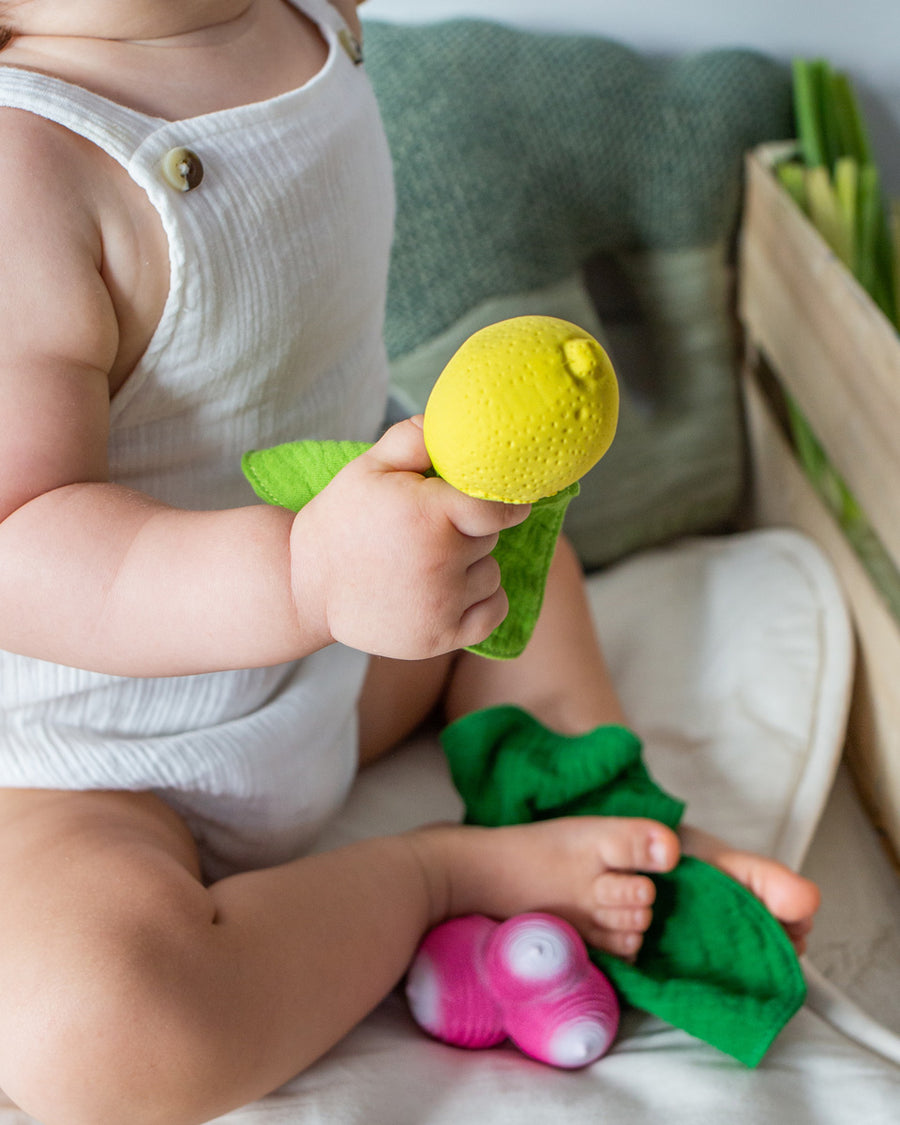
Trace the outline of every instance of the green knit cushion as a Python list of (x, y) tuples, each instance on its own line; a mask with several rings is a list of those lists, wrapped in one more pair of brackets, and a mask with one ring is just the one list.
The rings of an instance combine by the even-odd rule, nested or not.
[(535, 289), (570, 274), (598, 252), (707, 245), (723, 238), (733, 226), (738, 207), (742, 156), (753, 144), (790, 133), (790, 83), (786, 69), (750, 50), (716, 50), (673, 60), (650, 58), (623, 45), (595, 36), (541, 34), (478, 20), (452, 20), (418, 27), (366, 21), (365, 62), (377, 95), (395, 165), (398, 208), (386, 331), (391, 356), (402, 355), (449, 326), (473, 305), (496, 295)]
[[(428, 355), (489, 321), (530, 311), (559, 315), (592, 330), (580, 311), (587, 288), (599, 300), (600, 318), (622, 390), (622, 429), (608, 456), (588, 476), (566, 519), (566, 529), (587, 566), (600, 565), (642, 546), (721, 525), (735, 513), (742, 487), (741, 429), (727, 298), (726, 253), (738, 214), (743, 153), (754, 145), (792, 133), (788, 69), (753, 51), (715, 50), (674, 60), (650, 57), (598, 36), (535, 33), (484, 21), (462, 19), (410, 27), (366, 20), (365, 53), (394, 159), (398, 209), (387, 306), (386, 335), (397, 395), (406, 411), (420, 409), (444, 363)], [(559, 303), (560, 289), (580, 289), (570, 309)]]

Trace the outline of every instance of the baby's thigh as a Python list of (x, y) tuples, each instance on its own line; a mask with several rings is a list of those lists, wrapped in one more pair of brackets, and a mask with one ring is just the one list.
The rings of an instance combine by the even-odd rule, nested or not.
[(130, 875), (137, 881), (159, 869), (179, 872), (181, 877), (199, 878), (199, 862), (195, 843), (181, 818), (158, 798), (147, 793), (21, 789), (0, 789), (0, 898), (7, 912), (16, 904), (18, 910), (28, 912), (30, 904), (41, 903), (48, 920), (76, 904), (87, 906), (92, 887), (103, 888), (103, 899), (111, 902), (115, 897), (110, 879)]
[(135, 951), (154, 947), (153, 934), (202, 908), (206, 892), (199, 880), (199, 865), (192, 839), (177, 815), (149, 794), (0, 790), (0, 997), (0, 1085), (15, 1099), (17, 1081), (29, 1067), (30, 1049), (65, 1023), (87, 1019), (89, 1006), (104, 1003), (110, 983), (125, 978), (121, 968), (126, 960), (139, 961)]

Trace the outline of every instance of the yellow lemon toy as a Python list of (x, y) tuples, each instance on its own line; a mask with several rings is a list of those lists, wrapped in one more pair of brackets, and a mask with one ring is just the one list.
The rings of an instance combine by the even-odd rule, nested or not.
[(425, 409), (424, 441), (437, 474), (460, 490), (478, 498), (526, 504), (553, 495), (577, 481), (605, 454), (614, 437), (618, 415), (618, 385), (607, 353), (591, 335), (571, 322), (552, 317), (535, 315), (512, 318), (488, 326), (470, 336), (449, 361), (434, 386)]
[[(503, 531), (493, 552), (511, 608), (503, 624), (471, 650), (490, 658), (516, 658), (528, 643), (539, 614), (550, 564), (569, 501), (578, 493), (578, 481), (606, 452), (615, 434), (618, 412), (618, 388), (610, 361), (598, 341), (576, 325), (550, 316), (524, 316), (495, 323), (475, 333), (455, 353), (434, 385), (425, 410), (424, 440), (435, 471), (454, 487), (478, 498), (534, 505), (525, 522)], [(244, 454), (243, 469), (258, 495), (268, 502), (298, 511), (348, 462), (369, 448), (367, 443), (302, 441)]]

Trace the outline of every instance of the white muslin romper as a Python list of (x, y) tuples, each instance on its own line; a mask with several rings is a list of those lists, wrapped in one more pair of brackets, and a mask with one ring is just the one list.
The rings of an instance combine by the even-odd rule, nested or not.
[[(114, 157), (146, 193), (162, 219), (170, 247), (170, 288), (164, 312), (146, 353), (111, 403), (110, 478), (178, 507), (200, 510), (225, 509), (256, 502), (239, 468), (243, 451), (301, 438), (373, 440), (384, 413), (388, 373), (381, 332), (393, 214), (393, 189), (388, 151), (365, 68), (358, 64), (338, 13), (324, 0), (290, 0), (318, 25), (329, 47), (325, 68), (302, 87), (269, 100), (175, 122), (147, 116), (67, 83), (26, 70), (0, 66), (0, 105), (27, 109), (82, 135)], [(182, 813), (198, 841), (207, 877), (283, 861), (301, 852), (346, 794), (356, 766), (356, 701), (366, 668), (365, 655), (335, 644), (299, 662), (274, 667), (166, 678), (135, 679), (98, 674), (0, 651), (0, 787), (152, 791)], [(163, 173), (164, 157), (181, 146), (192, 151), (202, 164), (203, 180), (190, 191), (177, 191)]]

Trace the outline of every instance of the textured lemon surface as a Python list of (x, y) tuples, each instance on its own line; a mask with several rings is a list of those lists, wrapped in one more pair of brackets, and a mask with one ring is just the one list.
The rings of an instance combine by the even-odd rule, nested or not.
[(529, 503), (554, 494), (578, 480), (603, 456), (614, 438), (618, 414), (618, 388), (613, 368), (605, 351), (591, 335), (570, 322), (547, 316), (524, 316), (498, 322), (473, 334), (455, 353), (433, 387), (424, 415), (424, 440), (433, 465), (439, 475), (460, 490), (476, 497), (515, 503)]

